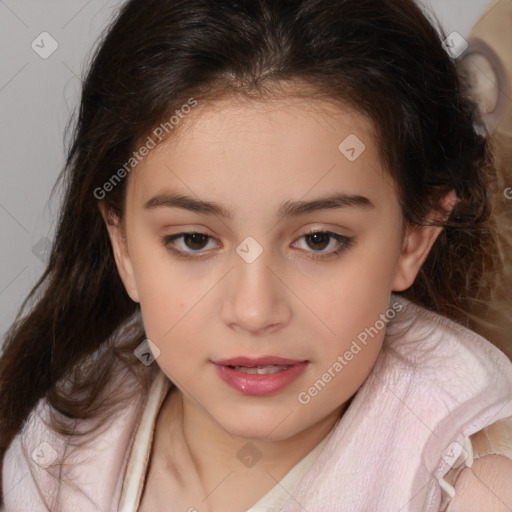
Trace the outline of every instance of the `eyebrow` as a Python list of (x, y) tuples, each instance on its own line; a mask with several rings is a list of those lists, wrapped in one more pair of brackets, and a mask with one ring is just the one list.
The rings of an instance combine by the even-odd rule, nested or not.
[[(352, 207), (360, 208), (366, 210), (374, 208), (374, 204), (366, 197), (359, 195), (353, 195), (341, 193), (334, 194), (307, 201), (284, 201), (279, 207), (277, 215), (279, 219), (302, 215), (323, 210), (329, 210), (341, 208)], [(196, 212), (201, 214), (214, 215), (229, 219), (233, 219), (233, 213), (221, 205), (217, 203), (210, 201), (199, 200), (187, 195), (168, 193), (162, 193), (156, 195), (145, 202), (143, 206), (144, 210), (150, 210), (161, 207), (180, 208)]]

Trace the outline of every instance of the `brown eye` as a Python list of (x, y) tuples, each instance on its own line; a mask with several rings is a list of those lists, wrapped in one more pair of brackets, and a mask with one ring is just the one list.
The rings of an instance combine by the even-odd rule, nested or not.
[(307, 244), (311, 249), (320, 250), (325, 249), (329, 243), (331, 237), (327, 233), (323, 232), (319, 232), (317, 233), (313, 233), (306, 235), (306, 239), (312, 242)]
[(191, 249), (196, 250), (203, 249), (207, 242), (210, 236), (200, 233), (190, 233), (183, 235), (183, 240), (186, 246)]
[(310, 254), (310, 257), (314, 259), (319, 259), (333, 257), (337, 256), (343, 251), (352, 247), (353, 242), (353, 238), (328, 231), (312, 231), (301, 236), (298, 241), (292, 245), (301, 249)]
[(214, 241), (215, 239), (205, 233), (197, 232), (183, 232), (178, 234), (161, 237), (161, 243), (171, 252), (175, 255), (184, 258), (201, 257), (199, 256), (207, 255), (206, 251), (202, 251), (209, 245), (210, 241)]

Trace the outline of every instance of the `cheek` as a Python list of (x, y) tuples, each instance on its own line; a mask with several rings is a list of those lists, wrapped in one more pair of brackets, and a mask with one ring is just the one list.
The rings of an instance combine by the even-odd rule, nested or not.
[(391, 289), (397, 257), (391, 247), (383, 257), (377, 256), (379, 252), (355, 253), (348, 258), (319, 286), (310, 287), (310, 296), (314, 309), (325, 322), (330, 329), (332, 335), (338, 339), (345, 339), (355, 337), (366, 328), (372, 326), (388, 308)]
[(147, 335), (150, 339), (154, 338), (158, 345), (162, 344), (166, 350), (172, 345), (174, 339), (194, 336), (194, 331), (199, 328), (196, 315), (202, 313), (198, 303), (198, 289), (190, 289), (190, 285), (187, 286), (186, 282), (181, 283), (177, 277), (173, 280), (168, 277), (145, 281), (140, 297), (141, 310)]
[(175, 264), (160, 249), (156, 249), (157, 255), (141, 254), (134, 268), (139, 295), (141, 311), (147, 336), (152, 341), (160, 348), (162, 352), (170, 349), (173, 339), (177, 339), (179, 334), (191, 329), (195, 322), (191, 322), (195, 309), (199, 305), (203, 289), (207, 288), (207, 284), (201, 280), (192, 280), (180, 271), (180, 266)]
[[(317, 379), (330, 370), (337, 375), (334, 380), (340, 384), (336, 388), (340, 393), (355, 392), (370, 372), (380, 351), (388, 320), (394, 316), (394, 311), (389, 311), (392, 279), (399, 254), (399, 239), (385, 243), (385, 237), (381, 239), (374, 239), (359, 250), (346, 257), (328, 279), (324, 279), (311, 286), (309, 293), (311, 308), (324, 323), (319, 327), (323, 334), (322, 348), (317, 354), (320, 363), (316, 370)], [(388, 232), (388, 241), (393, 237)]]

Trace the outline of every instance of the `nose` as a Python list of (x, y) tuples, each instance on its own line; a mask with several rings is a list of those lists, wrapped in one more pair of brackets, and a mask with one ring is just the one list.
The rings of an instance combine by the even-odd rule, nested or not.
[(256, 260), (249, 263), (235, 254), (235, 267), (229, 274), (225, 289), (223, 294), (224, 298), (221, 307), (221, 317), (225, 324), (238, 332), (249, 332), (254, 335), (265, 335), (277, 331), (290, 322), (291, 312), (286, 295), (286, 288), (278, 277), (275, 269), (271, 269), (271, 263), (267, 256), (270, 251), (264, 251)]

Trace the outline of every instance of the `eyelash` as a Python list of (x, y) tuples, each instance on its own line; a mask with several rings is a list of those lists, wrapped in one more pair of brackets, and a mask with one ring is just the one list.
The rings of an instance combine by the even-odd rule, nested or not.
[[(304, 237), (319, 234), (325, 234), (339, 242), (338, 248), (327, 253), (315, 254), (316, 251), (305, 251), (308, 252), (312, 252), (311, 258), (318, 260), (324, 260), (330, 258), (335, 257), (352, 246), (353, 238), (329, 231), (313, 230), (302, 235), (299, 240)], [(164, 247), (176, 256), (183, 259), (189, 260), (201, 258), (205, 254), (202, 254), (198, 251), (188, 251), (184, 252), (176, 249), (170, 245), (175, 240), (183, 237), (187, 235), (202, 235), (210, 239), (214, 238), (205, 233), (197, 231), (192, 231), (190, 232), (184, 232), (173, 235), (169, 235), (161, 237), (161, 242)], [(199, 253), (199, 256), (190, 256), (195, 253)]]

